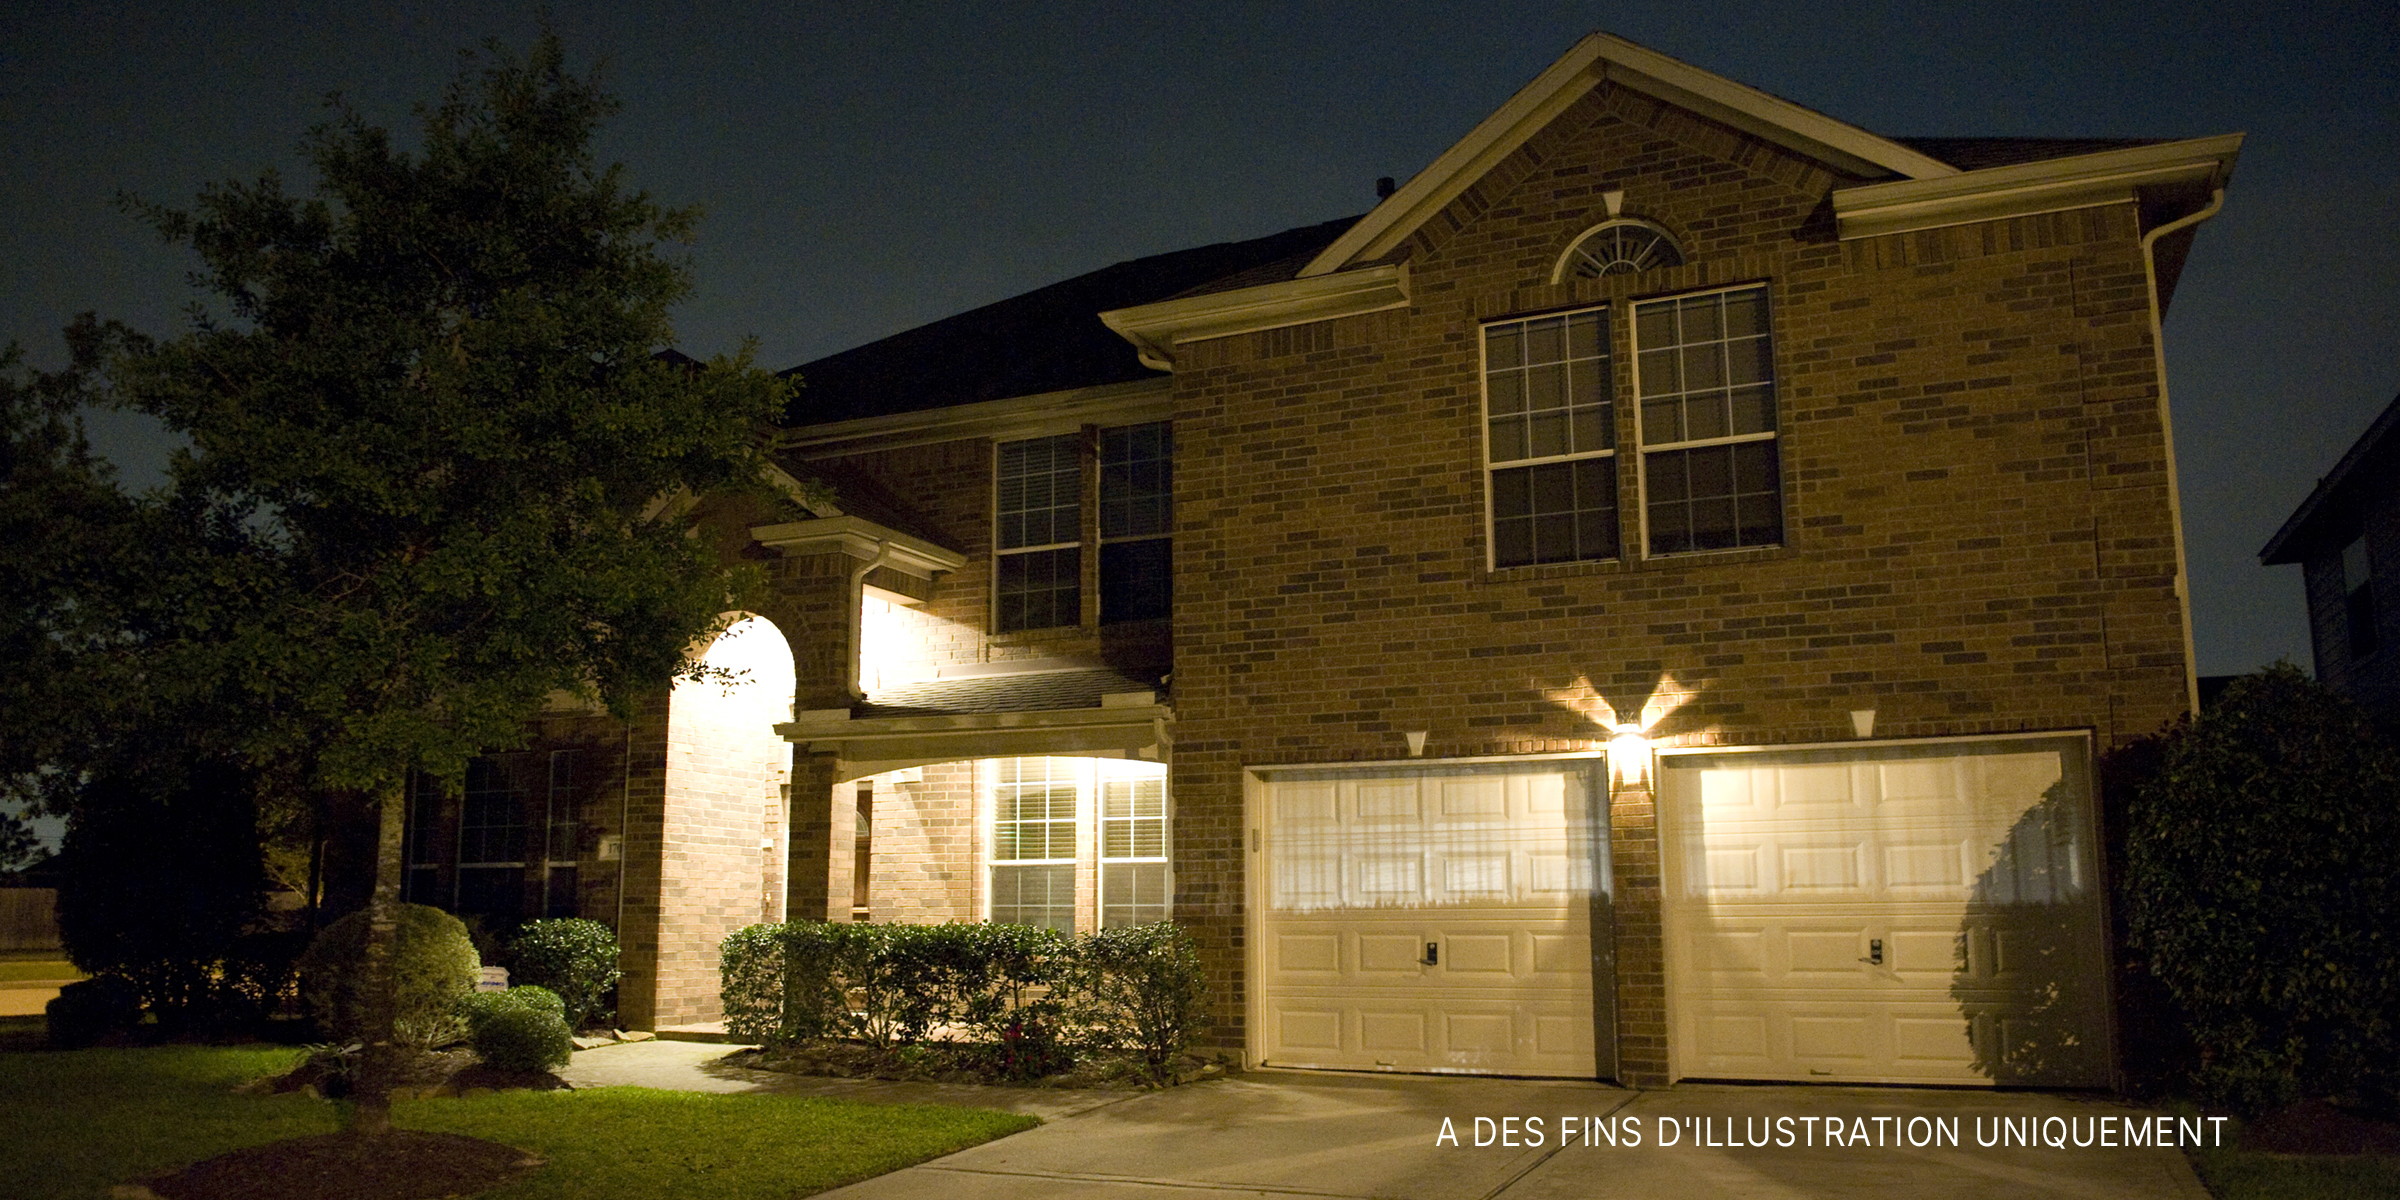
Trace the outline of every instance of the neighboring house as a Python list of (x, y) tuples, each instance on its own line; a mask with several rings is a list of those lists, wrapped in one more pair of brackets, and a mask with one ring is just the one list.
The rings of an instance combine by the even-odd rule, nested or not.
[(2090, 760), (2190, 708), (2194, 684), (2159, 325), (2197, 225), (2220, 205), (2240, 140), (1887, 139), (1611, 37), (1594, 34), (1364, 217), (1121, 264), (810, 364), (778, 449), (791, 505), (702, 512), (770, 573), (772, 596), (710, 658), (753, 672), (747, 688), (682, 685), (631, 729), (561, 713), (537, 755), (487, 760), (464, 802), (423, 805), (419, 896), (507, 916), (546, 907), (614, 920), (627, 947), (627, 1020), (669, 1026), (714, 1018), (716, 940), (755, 919), (1014, 920), (1080, 930), (1172, 917), (1200, 942), (1216, 1001), (1215, 1041), (1253, 1063), (1613, 1078), (1645, 1086), (1686, 1078), (2107, 1085), (2116, 1068)]
[(2259, 553), (2263, 565), (2302, 564), (2317, 678), (2388, 718), (2400, 717), (2400, 397), (2395, 397)]

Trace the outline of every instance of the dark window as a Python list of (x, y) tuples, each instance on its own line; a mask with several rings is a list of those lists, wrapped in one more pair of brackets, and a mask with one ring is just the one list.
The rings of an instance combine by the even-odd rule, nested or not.
[(1605, 308), (1490, 325), (1484, 328), (1484, 380), (1493, 566), (1498, 567), (1615, 558), (1619, 553), (1612, 387)]
[(1783, 534), (1771, 344), (1765, 289), (1753, 288), (1638, 304), (1635, 311), (1636, 372), (1649, 554), (1667, 554), (1780, 544)]
[(1156, 422), (1102, 430), (1100, 438), (1100, 620), (1104, 623), (1160, 619), (1171, 616), (1172, 441), (1169, 423)]
[(2380, 647), (2371, 563), (2364, 537), (2352, 541), (2342, 552), (2342, 561), (2347, 639), (2350, 655), (2355, 660), (2371, 656)]
[(1077, 625), (1081, 620), (1081, 477), (1079, 437), (1069, 434), (1000, 444), (996, 475), (996, 539), (997, 543), (996, 624), (999, 632)]

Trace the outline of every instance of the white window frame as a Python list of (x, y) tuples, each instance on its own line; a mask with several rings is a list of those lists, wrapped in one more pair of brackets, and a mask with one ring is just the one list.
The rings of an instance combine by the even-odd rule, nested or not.
[[(1772, 549), (1788, 544), (1789, 516), (1780, 444), (1782, 427), (1781, 379), (1773, 358), (1777, 337), (1774, 325), (1775, 302), (1770, 285), (1761, 280), (1736, 285), (1642, 298), (1628, 303), (1628, 340), (1633, 387), (1628, 402), (1632, 406), (1635, 432), (1637, 527), (1642, 558), (1684, 558)], [(1769, 357), (1769, 408), (1775, 426), (1767, 431), (1653, 444), (1643, 417), (1645, 395), (1641, 373), (1640, 310), (1646, 304), (1672, 303), (1741, 292), (1756, 292), (1766, 300), (1766, 340)], [(1654, 552), (1650, 526), (1649, 457), (1655, 452), (1680, 451), (1755, 442), (1776, 442), (1777, 538), (1773, 543), (1664, 552)]]
[[(1150, 920), (1172, 918), (1174, 873), (1172, 863), (1174, 808), (1171, 786), (1161, 765), (1140, 760), (1091, 757), (1027, 755), (980, 760), (978, 767), (982, 814), (982, 914), (985, 921), (1000, 919), (997, 882), (1002, 868), (1029, 867), (1067, 870), (1074, 883), (1067, 927), (1074, 932), (1108, 926), (1110, 900), (1106, 882), (1110, 866), (1160, 866), (1165, 898)], [(1047, 858), (1001, 858), (1003, 814), (1011, 811), (1007, 789), (1028, 786), (1006, 780), (1011, 762), (1047, 762), (1037, 786), (1069, 785), (1074, 791), (1072, 857), (1058, 857), (1056, 840), (1046, 832), (1043, 847), (1053, 853)], [(1160, 789), (1157, 854), (1109, 855), (1107, 800), (1111, 784), (1156, 781)], [(1056, 824), (1057, 818), (1046, 818), (1039, 823)], [(1059, 905), (1047, 906), (1054, 916)]]
[[(992, 452), (991, 493), (993, 498), (991, 529), (993, 563), (990, 598), (990, 629), (996, 634), (1032, 633), (1043, 630), (1076, 628), (1082, 626), (1084, 557), (1081, 553), (1095, 517), (1084, 502), (1084, 476), (1091, 456), (1080, 431), (1029, 434), (995, 441)], [(1004, 514), (1000, 501), (1001, 473), (1007, 447), (1028, 442), (1068, 440), (1075, 444), (1076, 516), (1074, 540), (1006, 547), (1002, 532)], [(1075, 549), (1077, 567), (1076, 610), (1069, 621), (1004, 629), (1002, 615), (1002, 559)]]
[[(1099, 870), (1096, 874), (1095, 919), (1100, 928), (1109, 928), (1111, 897), (1108, 882), (1109, 867), (1159, 866), (1162, 899), (1154, 906), (1143, 904), (1137, 898), (1123, 904), (1135, 910), (1134, 926), (1173, 918), (1173, 882), (1172, 851), (1173, 812), (1172, 791), (1164, 772), (1131, 770), (1126, 760), (1095, 759), (1097, 779), (1095, 813)], [(1131, 853), (1118, 856), (1110, 855), (1110, 826), (1121, 822), (1135, 826), (1155, 820), (1159, 829), (1156, 854)], [(1110, 788), (1120, 784), (1132, 790), (1131, 798), (1138, 806), (1141, 784), (1154, 782), (1158, 788), (1159, 814), (1154, 818), (1135, 813), (1123, 819), (1109, 816)], [(1139, 832), (1128, 830), (1128, 850), (1139, 850)], [(1143, 915), (1155, 906), (1155, 915)]]
[[(1066, 930), (1072, 932), (1080, 926), (1082, 881), (1081, 861), (1089, 793), (1089, 769), (1062, 757), (1022, 756), (990, 760), (990, 815), (986, 825), (989, 849), (985, 857), (985, 919), (999, 920), (998, 881), (1002, 870), (1012, 868), (1065, 869), (1071, 881), (1066, 908)], [(1068, 824), (1068, 854), (1062, 858), (1053, 853), (1042, 858), (1001, 857), (1003, 825)], [(1064, 782), (1072, 793), (1069, 819), (1063, 823), (1051, 815), (1034, 822), (1002, 816), (1016, 810), (1004, 799), (1005, 789), (1035, 787), (1054, 788)], [(1006, 779), (1006, 764), (1013, 762), (1043, 762), (1043, 778), (1031, 784)], [(1043, 836), (1044, 850), (1056, 851), (1054, 834), (1046, 831)], [(1056, 903), (1046, 906), (1055, 914)]]
[[(1483, 322), (1476, 327), (1479, 416), (1478, 440), (1481, 446), (1484, 492), (1483, 525), (1487, 570), (1510, 570), (1532, 567), (1620, 561), (1624, 558), (1621, 465), (1616, 465), (1617, 400), (1614, 394), (1615, 345), (1613, 335), (1613, 305), (1603, 304)], [(1489, 335), (1497, 327), (1554, 319), (1568, 319), (1596, 313), (1601, 335), (1603, 385), (1609, 396), (1605, 417), (1609, 446), (1598, 450), (1577, 450), (1564, 454), (1495, 461), (1492, 434), (1493, 415), (1490, 390)], [(1496, 511), (1498, 473), (1548, 465), (1601, 460), (1612, 462), (1611, 518), (1616, 536), (1614, 552), (1604, 556), (1502, 565), (1499, 560), (1498, 517)], [(1573, 407), (1566, 409), (1571, 428)]]

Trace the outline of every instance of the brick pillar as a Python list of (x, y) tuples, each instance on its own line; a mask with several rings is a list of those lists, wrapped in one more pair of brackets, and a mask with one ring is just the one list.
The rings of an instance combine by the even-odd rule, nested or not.
[[(792, 763), (785, 910), (787, 921), (847, 919), (850, 906), (850, 858), (855, 848), (837, 839), (837, 834), (850, 834), (856, 819), (853, 811), (836, 820), (845, 806), (835, 802), (836, 759), (833, 755), (795, 750)], [(839, 891), (834, 890), (836, 864), (840, 865)]]
[(1666, 1002), (1663, 957), (1662, 863), (1658, 836), (1655, 779), (1649, 778), (1634, 784), (1611, 783), (1610, 831), (1615, 893), (1615, 982), (1618, 1082), (1637, 1087), (1660, 1087), (1668, 1083)]

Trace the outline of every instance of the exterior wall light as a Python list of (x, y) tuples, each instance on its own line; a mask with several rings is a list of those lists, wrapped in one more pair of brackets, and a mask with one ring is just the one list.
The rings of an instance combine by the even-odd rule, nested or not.
[(1622, 724), (1617, 726), (1609, 743), (1608, 760), (1615, 785), (1622, 789), (1642, 789), (1649, 785), (1652, 745), (1639, 724)]

